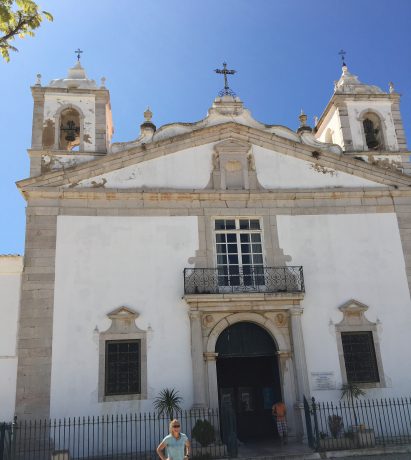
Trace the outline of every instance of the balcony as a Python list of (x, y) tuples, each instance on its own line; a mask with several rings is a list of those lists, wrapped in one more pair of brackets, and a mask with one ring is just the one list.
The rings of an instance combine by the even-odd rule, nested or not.
[(184, 291), (185, 295), (213, 294), (233, 294), (260, 293), (267, 294), (278, 293), (301, 294), (305, 292), (303, 272), (303, 266), (266, 267), (260, 266), (247, 266), (240, 268), (236, 267), (229, 272), (228, 267), (214, 268), (184, 268)]

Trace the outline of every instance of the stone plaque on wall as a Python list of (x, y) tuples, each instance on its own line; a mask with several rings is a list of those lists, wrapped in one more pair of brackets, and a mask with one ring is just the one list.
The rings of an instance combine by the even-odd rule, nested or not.
[(312, 386), (312, 390), (336, 390), (336, 384), (335, 379), (334, 372), (311, 372)]

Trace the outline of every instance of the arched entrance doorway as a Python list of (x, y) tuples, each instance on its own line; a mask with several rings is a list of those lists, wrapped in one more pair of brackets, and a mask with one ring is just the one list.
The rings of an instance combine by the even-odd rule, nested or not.
[(271, 407), (274, 402), (281, 399), (281, 387), (276, 344), (268, 332), (257, 324), (249, 322), (238, 322), (226, 328), (219, 336), (216, 343), (217, 361), (217, 376), (220, 407), (225, 404), (231, 405), (236, 415), (237, 429), (238, 438), (242, 441), (255, 438), (273, 437), (275, 432), (271, 414)]

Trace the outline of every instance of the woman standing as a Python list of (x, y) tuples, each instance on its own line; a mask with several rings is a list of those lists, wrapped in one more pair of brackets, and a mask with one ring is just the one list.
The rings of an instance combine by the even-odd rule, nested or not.
[[(157, 448), (156, 450), (161, 460), (188, 460), (190, 451), (190, 443), (187, 436), (183, 433), (181, 433), (181, 427), (180, 423), (176, 418), (170, 422), (169, 426), (169, 430), (170, 434), (164, 438)], [(164, 450), (166, 450), (166, 458), (164, 455)]]

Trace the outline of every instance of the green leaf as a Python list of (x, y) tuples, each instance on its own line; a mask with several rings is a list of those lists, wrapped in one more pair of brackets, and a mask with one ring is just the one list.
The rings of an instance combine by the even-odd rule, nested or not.
[(32, 0), (0, 0), (0, 39), (1, 55), (7, 63), (10, 59), (9, 52), (18, 50), (10, 44), (17, 37), (22, 39), (27, 36), (32, 37), (35, 35), (35, 30), (40, 27), (43, 20), (53, 21), (53, 15), (46, 11), (40, 11), (36, 2)]

